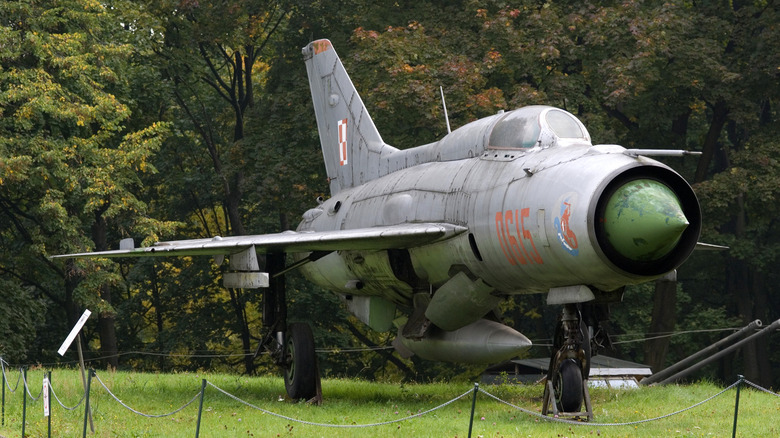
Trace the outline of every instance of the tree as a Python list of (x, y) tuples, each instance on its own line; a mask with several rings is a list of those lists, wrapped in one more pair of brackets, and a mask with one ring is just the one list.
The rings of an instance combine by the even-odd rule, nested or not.
[[(20, 363), (28, 358), (27, 346), (34, 342), (36, 332), (43, 323), (43, 317), (44, 303), (37, 299), (17, 281), (6, 280), (0, 277), (0, 288), (3, 292), (0, 296), (0, 357), (8, 362), (15, 363)], [(0, 270), (0, 275), (7, 273)]]
[[(705, 205), (705, 213), (712, 218), (706, 233), (712, 238), (729, 246), (727, 269), (727, 286), (734, 296), (734, 305), (745, 324), (753, 320), (772, 321), (777, 318), (777, 302), (771, 298), (778, 289), (770, 279), (775, 276), (773, 267), (778, 263), (780, 254), (780, 235), (777, 220), (779, 212), (775, 201), (780, 194), (780, 165), (777, 158), (777, 152), (780, 148), (780, 124), (774, 122), (752, 137), (741, 150), (729, 154), (729, 170), (716, 174), (713, 178), (698, 185), (699, 193), (709, 201)], [(771, 378), (769, 339), (763, 338), (754, 346), (745, 347), (745, 376), (763, 385), (773, 385)]]
[[(284, 24), (289, 6), (281, 1), (256, 2), (243, 0), (216, 2), (149, 0), (138, 6), (131, 2), (115, 1), (116, 14), (122, 15), (127, 31), (135, 40), (136, 52), (146, 65), (153, 68), (164, 91), (174, 104), (161, 107), (161, 115), (174, 123), (177, 135), (167, 143), (163, 158), (158, 164), (166, 169), (166, 180), (155, 181), (156, 195), (166, 201), (174, 200), (173, 207), (184, 207), (177, 210), (161, 207), (160, 212), (183, 221), (197, 217), (202, 228), (195, 233), (211, 237), (216, 234), (246, 234), (245, 219), (247, 208), (243, 199), (246, 188), (252, 186), (245, 173), (253, 158), (246, 148), (245, 127), (248, 113), (254, 105), (257, 83), (262, 80), (262, 59), (278, 28)], [(231, 323), (239, 331), (244, 352), (250, 352), (251, 333), (246, 306), (257, 299), (254, 292), (231, 289), (227, 293), (235, 315)], [(252, 358), (248, 355), (245, 361), (246, 372), (253, 372)], [(126, 5), (133, 13), (125, 13)], [(158, 320), (158, 328), (165, 324)]]
[(108, 234), (154, 236), (167, 232), (170, 225), (143, 217), (147, 206), (134, 194), (141, 185), (139, 174), (155, 171), (148, 160), (159, 146), (167, 130), (167, 125), (154, 123), (135, 131), (125, 129), (124, 124), (131, 114), (119, 96), (127, 90), (121, 75), (131, 49), (117, 37), (118, 23), (113, 21), (102, 5), (82, 0), (61, 0), (44, 6), (32, 1), (3, 3), (0, 7), (4, 20), (0, 29), (0, 150), (0, 203), (5, 220), (0, 231), (5, 249), (1, 263), (3, 276), (32, 290), (31, 296), (52, 303), (51, 312), (65, 311), (67, 318), (58, 318), (74, 324), (78, 306), (88, 306), (97, 311), (101, 350), (107, 355), (115, 355), (108, 362), (116, 366), (116, 340), (111, 286), (116, 284), (118, 276), (111, 266), (98, 262), (57, 264), (46, 258), (50, 254), (107, 248)]

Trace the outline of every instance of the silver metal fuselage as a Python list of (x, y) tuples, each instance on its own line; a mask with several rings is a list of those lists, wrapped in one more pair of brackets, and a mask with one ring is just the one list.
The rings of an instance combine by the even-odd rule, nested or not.
[[(494, 116), (463, 127), (437, 143), (401, 151), (384, 158), (386, 175), (338, 193), (318, 207), (307, 212), (297, 231), (365, 228), (415, 222), (450, 223), (467, 227), (468, 231), (452, 239), (408, 250), (416, 276), (435, 289), (450, 280), (454, 268), (463, 267), (492, 288), (493, 296), (546, 292), (551, 288), (572, 285), (587, 285), (606, 291), (656, 278), (676, 266), (644, 272), (619, 266), (606, 255), (598, 241), (595, 210), (606, 188), (612, 183), (632, 173), (662, 179), (671, 184), (688, 185), (673, 170), (655, 160), (624, 154), (625, 149), (616, 145), (593, 145), (585, 141), (567, 143), (560, 141), (549, 148), (511, 149), (489, 149), (483, 140), (499, 116)], [(334, 253), (304, 267), (304, 274), (316, 284), (341, 294), (383, 296), (399, 304), (408, 305), (413, 291), (409, 284), (394, 275), (387, 251), (365, 252), (357, 250)], [(357, 291), (350, 285), (359, 280), (364, 287)]]
[[(297, 235), (327, 236), (337, 234), (349, 236), (353, 245), (315, 254), (297, 252), (297, 265), (311, 282), (342, 296), (348, 309), (371, 328), (382, 332), (398, 327), (396, 347), (403, 356), (415, 354), (428, 359), (459, 362), (490, 363), (514, 357), (532, 344), (524, 335), (496, 321), (500, 299), (510, 295), (547, 292), (550, 305), (620, 300), (622, 286), (651, 280), (677, 268), (695, 247), (700, 229), (699, 205), (688, 183), (670, 168), (617, 145), (593, 145), (586, 127), (570, 112), (547, 106), (528, 106), (471, 122), (448, 134), (438, 142), (402, 150), (385, 143), (329, 40), (316, 40), (303, 49), (331, 198), (305, 213)], [(376, 236), (415, 227), (441, 229), (441, 237), (379, 246)]]

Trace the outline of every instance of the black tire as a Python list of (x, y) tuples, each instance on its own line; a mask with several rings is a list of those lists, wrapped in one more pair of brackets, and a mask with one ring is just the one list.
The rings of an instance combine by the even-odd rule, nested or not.
[(556, 396), (556, 405), (561, 412), (579, 412), (583, 401), (583, 387), (582, 372), (577, 362), (573, 359), (566, 359), (561, 364), (554, 377), (553, 384)]
[(284, 372), (285, 388), (289, 397), (295, 400), (303, 399), (307, 400), (312, 398), (316, 395), (317, 367), (313, 334), (308, 324), (302, 323), (293, 323), (289, 325), (286, 337), (285, 354), (287, 358), (287, 362)]

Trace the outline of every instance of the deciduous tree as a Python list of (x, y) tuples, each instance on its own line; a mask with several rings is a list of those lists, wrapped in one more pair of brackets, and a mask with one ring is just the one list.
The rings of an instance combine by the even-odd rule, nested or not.
[[(4, 248), (0, 270), (5, 279), (29, 288), (31, 297), (47, 300), (52, 315), (64, 311), (69, 318), (60, 318), (64, 324), (75, 322), (78, 307), (87, 306), (97, 312), (101, 351), (108, 355), (116, 355), (116, 338), (111, 294), (118, 277), (112, 266), (99, 262), (78, 263), (50, 261), (47, 255), (106, 248), (109, 233), (113, 239), (131, 234), (153, 237), (167, 231), (167, 224), (145, 217), (146, 204), (135, 194), (141, 186), (140, 174), (155, 171), (148, 159), (158, 148), (168, 128), (165, 124), (154, 123), (132, 132), (124, 127), (131, 113), (122, 100), (127, 89), (123, 75), (131, 48), (116, 35), (120, 28), (100, 3), (84, 0), (61, 0), (44, 5), (33, 1), (8, 2), (0, 4), (0, 112), (0, 210), (4, 217), (0, 231)], [(116, 365), (116, 356), (108, 361)]]

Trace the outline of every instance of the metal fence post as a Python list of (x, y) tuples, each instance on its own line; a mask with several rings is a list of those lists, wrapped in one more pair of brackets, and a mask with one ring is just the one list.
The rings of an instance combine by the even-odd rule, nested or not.
[(26, 436), (25, 435), (26, 417), (26, 412), (27, 390), (27, 370), (25, 367), (23, 370), (23, 407), (22, 430), (22, 437)]
[(472, 402), (471, 414), (470, 419), (468, 437), (471, 438), (475, 411), (476, 400), (479, 387), (479, 383), (475, 383), (474, 388), (474, 392)]
[(733, 431), (732, 438), (736, 437), (738, 413), (740, 394), (740, 390), (744, 379), (744, 375), (738, 375), (739, 379), (737, 383), (736, 392), (735, 409), (734, 418)]
[(0, 425), (4, 426), (5, 412), (5, 392), (6, 384), (5, 369), (3, 364), (2, 363), (2, 358), (0, 358), (0, 372), (2, 375), (2, 419)]
[(51, 392), (51, 371), (48, 371), (47, 376), (48, 385), (47, 386), (48, 398), (47, 398), (49, 406), (48, 419), (48, 427), (47, 438), (51, 438), (51, 419), (52, 415)]
[(202, 384), (199, 403), (199, 407), (197, 421), (195, 438), (199, 438), (199, 432), (200, 428), (202, 411), (205, 392), (207, 384), (207, 380), (203, 378)]
[(91, 381), (94, 370), (90, 369), (87, 377), (86, 384), (85, 405), (85, 409), (83, 427), (83, 433), (82, 437), (86, 438), (87, 428), (87, 424), (90, 412), (90, 391)]

